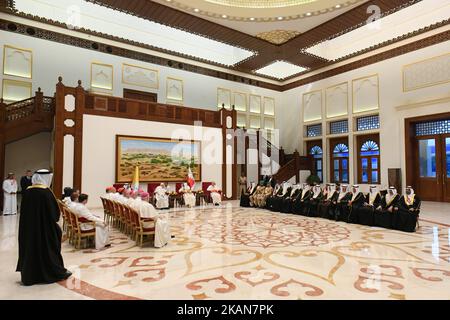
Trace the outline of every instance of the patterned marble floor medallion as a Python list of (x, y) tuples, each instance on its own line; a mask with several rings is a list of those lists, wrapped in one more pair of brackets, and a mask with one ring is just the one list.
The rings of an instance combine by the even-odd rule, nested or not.
[(330, 299), (450, 299), (450, 253), (449, 230), (445, 225), (422, 221), (419, 231), (413, 234), (349, 224), (322, 219), (275, 213), (264, 210), (230, 207), (176, 211), (170, 213), (171, 228), (175, 237), (165, 248), (155, 249), (149, 244), (142, 248), (135, 246), (134, 242), (116, 230), (112, 232), (112, 247), (104, 250), (75, 250), (66, 241), (63, 245), (63, 254), (66, 265), (74, 272), (74, 278), (60, 284), (64, 290), (69, 290), (81, 296), (96, 299)]

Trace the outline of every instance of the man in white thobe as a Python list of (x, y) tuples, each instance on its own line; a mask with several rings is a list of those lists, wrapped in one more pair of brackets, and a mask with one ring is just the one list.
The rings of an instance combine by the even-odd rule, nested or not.
[(126, 200), (124, 203), (126, 206), (131, 207), (138, 197), (138, 193), (137, 191), (133, 191), (129, 190), (126, 194), (127, 199)]
[(9, 173), (7, 177), (8, 178), (4, 180), (3, 185), (4, 198), (3, 215), (13, 215), (17, 214), (17, 193), (18, 187), (16, 179), (15, 181), (15, 176), (13, 173)]
[(213, 181), (212, 183), (207, 189), (208, 192), (209, 190), (213, 203), (213, 204), (217, 206), (221, 204), (222, 198), (220, 192), (221, 191)]
[(114, 200), (119, 203), (124, 204), (127, 200), (128, 196), (126, 195), (128, 194), (126, 189), (122, 188), (121, 187), (118, 191), (118, 193)]
[(156, 200), (156, 207), (159, 209), (168, 209), (169, 207), (169, 197), (167, 194), (167, 189), (164, 183), (162, 183), (155, 189), (154, 193)]
[(196, 198), (191, 189), (187, 183), (184, 183), (182, 187), (179, 190), (179, 192), (183, 194), (184, 204), (190, 208), (195, 207), (196, 202)]
[[(156, 248), (160, 248), (166, 245), (171, 238), (170, 227), (167, 214), (159, 214), (152, 204), (149, 203), (149, 193), (145, 192), (141, 194), (141, 198), (135, 201), (133, 209), (137, 211), (141, 218), (150, 218), (155, 220), (154, 225), (155, 225), (155, 234), (154, 245)], [(144, 227), (146, 227), (148, 223), (144, 223)], [(153, 224), (151, 221), (150, 224)]]
[[(95, 248), (98, 250), (110, 245), (109, 232), (109, 228), (100, 217), (92, 214), (86, 206), (88, 199), (88, 195), (82, 193), (79, 197), (79, 202), (71, 206), (71, 210), (78, 216), (86, 219), (92, 222), (95, 222)], [(80, 226), (81, 230), (92, 230), (93, 228), (91, 224), (86, 224), (82, 223)]]
[(116, 189), (113, 187), (108, 187), (107, 189), (106, 187), (106, 192), (103, 196), (104, 199), (113, 200), (113, 195), (116, 194)]

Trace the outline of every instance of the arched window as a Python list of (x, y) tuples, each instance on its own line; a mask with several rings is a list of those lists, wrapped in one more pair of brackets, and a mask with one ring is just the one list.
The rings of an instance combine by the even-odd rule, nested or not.
[(380, 155), (379, 138), (377, 134), (373, 136), (362, 136), (358, 137), (359, 154), (358, 155), (358, 179), (359, 183), (364, 184), (380, 184)]
[(312, 155), (314, 160), (314, 169), (316, 174), (320, 179), (321, 182), (323, 182), (323, 151), (320, 145), (314, 145), (310, 150), (310, 155)]
[(349, 150), (347, 141), (339, 140), (331, 141), (331, 158), (332, 182), (337, 183), (349, 183)]

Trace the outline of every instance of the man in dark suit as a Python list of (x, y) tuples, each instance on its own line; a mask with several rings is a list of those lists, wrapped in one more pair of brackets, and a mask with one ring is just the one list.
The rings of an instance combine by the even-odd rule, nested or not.
[(22, 194), (29, 186), (33, 185), (32, 184), (32, 176), (33, 174), (31, 170), (27, 170), (25, 174), (25, 176), (22, 176), (20, 182)]

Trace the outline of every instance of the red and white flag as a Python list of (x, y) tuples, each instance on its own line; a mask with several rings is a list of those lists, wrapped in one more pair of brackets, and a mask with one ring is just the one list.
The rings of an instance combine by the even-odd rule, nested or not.
[(188, 172), (187, 183), (191, 189), (192, 189), (195, 184), (195, 180), (192, 172), (190, 167), (189, 166)]

